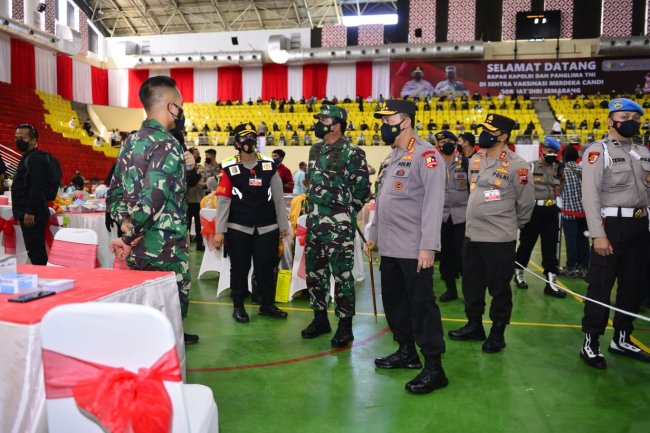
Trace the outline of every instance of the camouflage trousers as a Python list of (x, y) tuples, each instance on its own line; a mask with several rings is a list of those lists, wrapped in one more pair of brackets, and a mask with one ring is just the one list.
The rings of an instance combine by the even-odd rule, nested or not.
[(135, 257), (131, 255), (125, 260), (130, 270), (157, 271), (170, 271), (175, 273), (177, 283), (182, 319), (186, 318), (189, 306), (189, 293), (191, 284), (191, 280), (189, 270), (189, 265), (187, 261), (178, 260), (176, 261), (157, 261), (144, 259), (140, 257)]
[(332, 275), (335, 283), (335, 312), (338, 317), (352, 317), (355, 313), (355, 285), (352, 271), (354, 260), (354, 227), (349, 215), (344, 213), (338, 213), (331, 215), (321, 215), (316, 210), (308, 214), (306, 223), (307, 231), (305, 253), (306, 280), (311, 299), (311, 305), (314, 310), (326, 310), (330, 300), (330, 281)]

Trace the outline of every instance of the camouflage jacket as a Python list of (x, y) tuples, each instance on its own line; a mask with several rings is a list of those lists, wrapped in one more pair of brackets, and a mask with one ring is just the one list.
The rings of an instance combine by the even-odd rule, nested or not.
[(186, 236), (187, 224), (186, 219), (187, 201), (183, 151), (181, 146), (165, 127), (155, 120), (148, 119), (144, 121), (140, 130), (129, 137), (119, 152), (116, 168), (107, 196), (107, 202), (112, 218), (120, 225), (125, 221), (130, 221), (133, 226), (132, 232), (125, 235), (125, 239), (130, 240), (142, 235), (144, 240), (134, 247), (132, 252), (134, 256), (150, 260), (165, 261), (187, 260), (188, 256)]
[(370, 194), (369, 174), (364, 150), (352, 145), (342, 139), (333, 144), (327, 144), (321, 141), (311, 147), (309, 157), (308, 183), (310, 187), (308, 195), (308, 207), (311, 211), (317, 205), (321, 213), (331, 210), (335, 213), (343, 211), (347, 213), (354, 209), (355, 213), (362, 209)]

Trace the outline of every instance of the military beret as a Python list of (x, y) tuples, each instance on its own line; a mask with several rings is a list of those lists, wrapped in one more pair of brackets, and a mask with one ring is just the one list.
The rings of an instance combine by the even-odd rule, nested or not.
[(561, 145), (558, 139), (554, 137), (548, 136), (544, 138), (543, 146), (546, 147), (559, 151), (561, 150)]
[(612, 113), (622, 111), (628, 111), (637, 112), (641, 115), (644, 115), (644, 111), (641, 106), (637, 103), (629, 99), (625, 98), (616, 98), (609, 102), (609, 113)]

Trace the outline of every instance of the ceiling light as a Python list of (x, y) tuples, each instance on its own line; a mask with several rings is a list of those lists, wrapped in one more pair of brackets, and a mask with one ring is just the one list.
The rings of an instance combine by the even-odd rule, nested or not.
[(393, 25), (398, 23), (398, 14), (378, 14), (376, 15), (353, 15), (343, 16), (342, 19), (343, 25), (351, 27), (362, 25), (378, 24), (389, 25)]

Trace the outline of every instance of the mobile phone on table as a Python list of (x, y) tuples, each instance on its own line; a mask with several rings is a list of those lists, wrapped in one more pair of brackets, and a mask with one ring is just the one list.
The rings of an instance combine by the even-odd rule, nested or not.
[(52, 291), (41, 291), (37, 292), (31, 293), (7, 299), (9, 302), (13, 302), (24, 303), (56, 294), (56, 292)]

